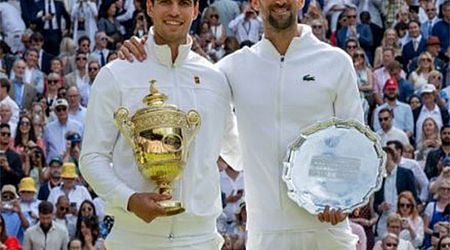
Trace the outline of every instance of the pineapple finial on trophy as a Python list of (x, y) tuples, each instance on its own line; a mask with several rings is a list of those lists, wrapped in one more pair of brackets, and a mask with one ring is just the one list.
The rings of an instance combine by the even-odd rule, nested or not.
[(154, 80), (150, 80), (150, 94), (144, 97), (143, 102), (148, 106), (160, 106), (164, 104), (168, 97), (163, 93), (160, 92), (158, 88), (157, 81), (153, 79)]

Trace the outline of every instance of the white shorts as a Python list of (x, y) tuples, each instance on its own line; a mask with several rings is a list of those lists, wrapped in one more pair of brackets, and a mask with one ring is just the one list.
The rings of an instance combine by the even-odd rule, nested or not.
[(351, 232), (350, 228), (329, 228), (327, 229), (322, 229), (302, 231), (294, 231), (290, 230), (269, 232), (248, 232), (248, 239), (246, 249), (249, 250), (270, 250), (274, 249), (293, 250), (355, 250), (358, 237)]

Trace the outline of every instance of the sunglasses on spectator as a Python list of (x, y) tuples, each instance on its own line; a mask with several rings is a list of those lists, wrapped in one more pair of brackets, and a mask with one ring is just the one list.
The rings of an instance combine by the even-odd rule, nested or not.
[(345, 17), (349, 18), (353, 18), (351, 19), (356, 18), (356, 15), (348, 15)]
[(102, 37), (101, 40), (103, 41), (107, 41), (109, 39), (106, 37)]
[(2, 195), (2, 200), (9, 201), (14, 199), (16, 197), (14, 195), (10, 194), (6, 194)]
[(70, 208), (68, 207), (60, 207), (59, 210), (63, 212), (69, 212)]
[(347, 45), (346, 48), (349, 49), (355, 49), (358, 47), (355, 45)]
[(394, 243), (386, 243), (386, 246), (389, 247), (397, 247), (398, 244)]
[(315, 29), (321, 29), (324, 27), (321, 25), (313, 25), (312, 28)]
[(442, 248), (450, 248), (450, 243), (441, 243), (440, 246)]
[(430, 8), (432, 9), (426, 9), (427, 12), (431, 11), (435, 11), (437, 9), (433, 8)]
[(31, 123), (27, 121), (24, 121), (20, 122), (20, 126), (21, 125), (29, 126), (30, 124)]
[(89, 47), (91, 45), (87, 43), (84, 44), (81, 44), (81, 47)]
[(360, 53), (355, 53), (354, 56), (354, 58), (364, 58), (364, 54)]
[(379, 119), (380, 123), (382, 121), (388, 121), (389, 119), (389, 117), (380, 117)]
[(12, 134), (9, 132), (0, 132), (0, 135), (3, 136), (9, 136)]
[(54, 85), (52, 84), (56, 84), (60, 81), (58, 80), (50, 79), (49, 78), (48, 83)]
[(87, 59), (87, 57), (76, 57), (76, 61), (84, 60), (85, 62)]
[(409, 203), (401, 203), (400, 202), (399, 207), (404, 208), (412, 208), (413, 205)]
[(66, 111), (68, 109), (65, 107), (58, 107), (56, 108), (55, 109), (56, 112)]
[(440, 76), (432, 76), (433, 79), (441, 80), (443, 78)]
[(214, 18), (218, 19), (219, 17), (219, 15), (217, 14), (212, 14), (208, 17), (213, 18)]
[(84, 208), (80, 210), (87, 212), (91, 212), (92, 210), (92, 208), (90, 207), (84, 207)]
[(450, 191), (450, 187), (440, 187), (439, 189), (443, 191)]
[(430, 62), (433, 60), (429, 58), (421, 58), (420, 61), (426, 61)]
[(96, 71), (99, 69), (95, 67), (89, 67), (88, 70), (91, 71)]

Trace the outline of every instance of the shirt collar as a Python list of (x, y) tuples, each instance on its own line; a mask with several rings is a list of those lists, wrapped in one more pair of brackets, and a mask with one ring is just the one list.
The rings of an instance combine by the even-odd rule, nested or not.
[(148, 39), (145, 46), (148, 51), (146, 52), (150, 54), (150, 58), (154, 58), (160, 63), (167, 66), (178, 66), (183, 63), (188, 56), (191, 49), (192, 43), (192, 38), (189, 36), (187, 36), (187, 43), (179, 45), (177, 59), (176, 57), (175, 62), (172, 62), (172, 53), (170, 47), (166, 44), (159, 45), (155, 43), (154, 38), (154, 31), (152, 26), (149, 32)]

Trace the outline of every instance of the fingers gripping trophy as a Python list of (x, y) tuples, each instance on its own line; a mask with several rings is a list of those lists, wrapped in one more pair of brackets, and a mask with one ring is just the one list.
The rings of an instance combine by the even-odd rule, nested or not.
[[(156, 183), (157, 187), (159, 193), (171, 195), (172, 191), (171, 182), (180, 177), (188, 157), (189, 146), (193, 140), (197, 133), (201, 123), (201, 119), (199, 113), (194, 110), (184, 112), (174, 105), (166, 104), (167, 95), (158, 91), (156, 80), (151, 80), (150, 94), (144, 97), (143, 101), (146, 107), (138, 110), (130, 118), (128, 109), (124, 107), (119, 107), (114, 114), (114, 120), (116, 126), (132, 147), (135, 159), (140, 172), (145, 178)], [(167, 215), (175, 215), (185, 211), (180, 200), (167, 200), (158, 202), (161, 207), (166, 211)]]

